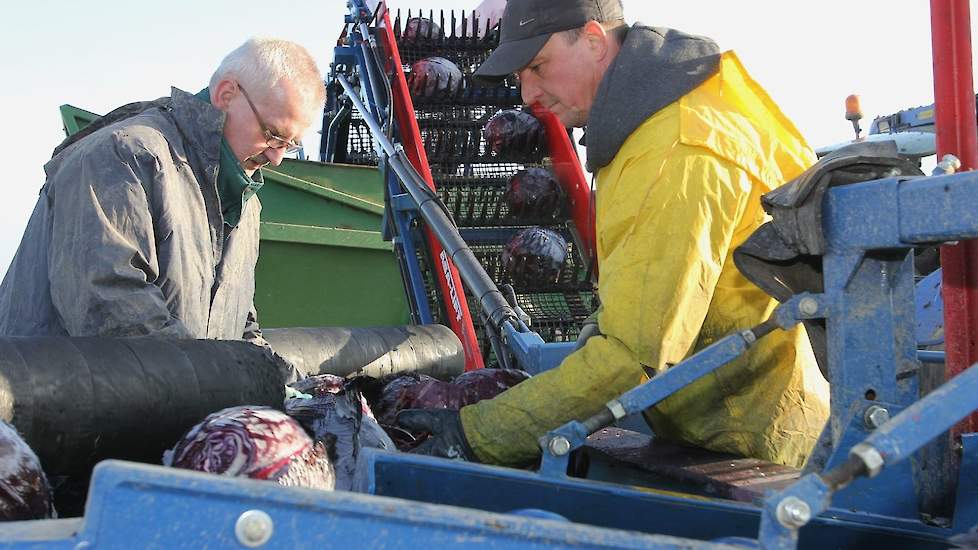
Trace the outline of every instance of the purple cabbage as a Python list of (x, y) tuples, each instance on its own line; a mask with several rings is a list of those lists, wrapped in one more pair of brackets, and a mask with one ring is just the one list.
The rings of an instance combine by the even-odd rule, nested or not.
[(500, 156), (510, 160), (516, 160), (525, 159), (530, 160), (537, 159), (542, 156), (546, 150), (546, 133), (545, 129), (539, 120), (529, 112), (513, 109), (498, 111), (486, 124), (483, 129), (483, 134), (490, 152), (495, 156)]
[(509, 208), (510, 215), (517, 218), (528, 218), (536, 220), (557, 218), (561, 211), (561, 200), (562, 196), (559, 184), (549, 170), (542, 168), (532, 167), (517, 172), (509, 180), (503, 197)]
[(568, 255), (567, 242), (561, 235), (551, 230), (538, 227), (532, 227), (521, 230), (506, 244), (502, 253), (502, 265), (505, 279), (512, 282), (515, 286), (525, 288), (537, 288), (551, 285), (559, 279), (560, 273)]
[(212, 414), (196, 425), (170, 450), (164, 453), (163, 465), (229, 476), (275, 481), (282, 485), (299, 486), (328, 490), (333, 490), (335, 483), (335, 472), (324, 445), (311, 439), (297, 422), (282, 412), (266, 407), (230, 407)]
[(441, 33), (441, 29), (439, 25), (427, 18), (413, 17), (406, 22), (402, 36), (402, 38), (412, 41), (420, 39), (439, 38)]
[(451, 382), (441, 381), (425, 375), (409, 374), (396, 376), (382, 381), (383, 388), (374, 401), (374, 407), (378, 412), (378, 419), (399, 450), (408, 451), (422, 442), (428, 435), (424, 433), (412, 433), (396, 425), (396, 416), (401, 410), (424, 408), (449, 409), (457, 410), (485, 399), (490, 399), (530, 377), (526, 372), (517, 370), (485, 368), (467, 372), (457, 377)]
[(0, 520), (14, 521), (55, 518), (56, 514), (53, 505), (51, 488), (37, 456), (11, 425), (0, 421), (0, 485)]
[(456, 64), (442, 57), (429, 57), (417, 61), (412, 65), (410, 73), (407, 77), (409, 90), (414, 98), (451, 98), (457, 94), (462, 85), (463, 77), (462, 73)]

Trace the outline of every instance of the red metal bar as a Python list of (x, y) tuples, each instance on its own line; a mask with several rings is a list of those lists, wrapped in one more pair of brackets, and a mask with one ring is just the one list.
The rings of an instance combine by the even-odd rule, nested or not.
[[(378, 25), (379, 35), (390, 64), (389, 70), (393, 71), (392, 88), (394, 116), (399, 125), (401, 143), (409, 160), (431, 189), (435, 187), (415, 116), (412, 98), (409, 92), (398, 49), (394, 37), (388, 10), (384, 6), (382, 24)], [(466, 371), (483, 368), (484, 364), (462, 284), (456, 268), (433, 233), (427, 228), (425, 234), (433, 262), (440, 293), (444, 300), (449, 326), (461, 340), (464, 354)]]
[[(961, 160), (963, 170), (972, 170), (978, 167), (978, 134), (972, 64), (969, 0), (930, 0), (931, 15), (937, 142), (938, 159), (945, 154), (953, 154)], [(978, 241), (965, 241), (956, 245), (943, 247), (941, 251), (946, 359), (946, 378), (952, 378), (978, 361)], [(978, 427), (978, 413), (960, 423), (955, 429), (955, 433), (975, 432)]]
[(595, 220), (591, 192), (573, 144), (564, 127), (555, 115), (538, 104), (533, 104), (532, 109), (533, 113), (543, 124), (546, 130), (549, 150), (555, 174), (568, 198), (572, 219), (584, 249), (584, 256), (592, 261), (592, 273), (596, 279), (598, 271), (595, 236)]

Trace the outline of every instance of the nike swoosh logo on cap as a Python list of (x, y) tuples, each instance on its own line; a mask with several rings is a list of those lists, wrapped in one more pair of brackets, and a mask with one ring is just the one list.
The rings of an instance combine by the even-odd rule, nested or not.
[(537, 19), (535, 18), (531, 18), (526, 20), (522, 20), (519, 22), (519, 26), (521, 26), (521, 27), (533, 22)]

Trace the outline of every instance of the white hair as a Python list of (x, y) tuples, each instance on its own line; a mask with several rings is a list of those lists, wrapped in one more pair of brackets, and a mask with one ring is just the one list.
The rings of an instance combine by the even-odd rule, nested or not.
[(286, 40), (267, 38), (251, 38), (227, 55), (211, 77), (210, 86), (213, 91), (221, 80), (230, 79), (238, 81), (248, 89), (249, 93), (259, 97), (269, 97), (279, 82), (285, 80), (291, 83), (301, 103), (302, 111), (309, 114), (310, 120), (315, 120), (325, 101), (325, 87), (315, 60), (304, 47)]

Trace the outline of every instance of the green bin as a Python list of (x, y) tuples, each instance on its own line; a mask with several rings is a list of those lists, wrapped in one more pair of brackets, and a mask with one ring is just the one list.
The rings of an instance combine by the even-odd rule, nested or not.
[[(258, 194), (263, 204), (260, 251), (256, 272), (255, 302), (261, 326), (270, 328), (336, 326), (356, 327), (402, 325), (410, 323), (410, 315), (402, 281), (391, 243), (383, 241), (380, 232), (383, 213), (383, 178), (377, 168), (286, 159), (279, 167), (263, 169), (265, 184)], [(101, 116), (69, 105), (62, 105), (61, 112), (66, 134), (71, 135)]]
[(410, 324), (410, 315), (398, 266), (390, 243), (381, 239), (383, 180), (378, 168), (332, 164), (286, 159), (279, 167), (263, 169), (265, 184), (259, 192), (262, 203), (261, 245), (256, 277), (256, 304), (261, 325), (268, 327), (326, 326), (372, 326)]

